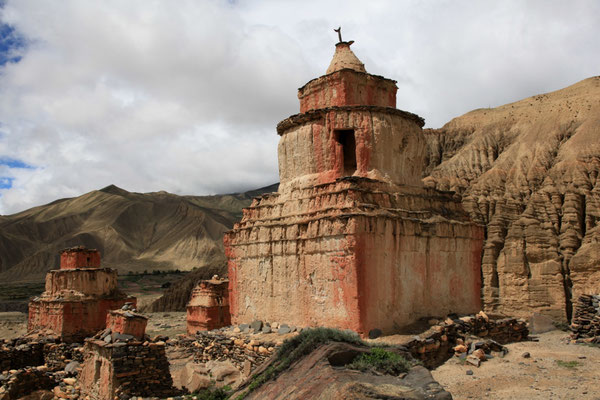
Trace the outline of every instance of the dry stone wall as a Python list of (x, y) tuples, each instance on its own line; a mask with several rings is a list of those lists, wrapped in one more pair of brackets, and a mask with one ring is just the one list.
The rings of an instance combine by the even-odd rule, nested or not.
[(83, 394), (93, 399), (98, 400), (108, 399), (114, 396), (129, 398), (133, 396), (154, 397), (168, 397), (182, 393), (172, 386), (172, 380), (169, 370), (169, 364), (165, 352), (165, 342), (141, 342), (137, 341), (127, 342), (107, 343), (103, 340), (95, 339), (86, 339), (84, 350), (84, 360), (80, 378)]
[[(486, 348), (496, 351), (501, 350), (503, 344), (527, 340), (529, 331), (525, 320), (513, 318), (491, 319), (485, 313), (481, 312), (479, 314), (462, 317), (449, 317), (444, 321), (431, 327), (429, 331), (415, 338), (404, 345), (414, 358), (421, 360), (427, 368), (434, 368), (440, 365), (453, 355), (456, 344), (473, 344), (472, 348)], [(474, 340), (470, 336), (475, 336), (486, 341)], [(464, 350), (467, 352), (468, 346)]]
[(573, 318), (570, 327), (572, 333), (571, 338), (576, 341), (580, 339), (586, 342), (600, 343), (600, 295), (581, 295), (575, 304)]

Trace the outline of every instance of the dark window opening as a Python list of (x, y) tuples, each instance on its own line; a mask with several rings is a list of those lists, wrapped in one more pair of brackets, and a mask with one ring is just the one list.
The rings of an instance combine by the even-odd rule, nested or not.
[(337, 142), (342, 146), (343, 168), (343, 176), (349, 176), (353, 175), (357, 168), (356, 153), (356, 146), (354, 130), (349, 129), (347, 130), (339, 130), (335, 131), (335, 137)]

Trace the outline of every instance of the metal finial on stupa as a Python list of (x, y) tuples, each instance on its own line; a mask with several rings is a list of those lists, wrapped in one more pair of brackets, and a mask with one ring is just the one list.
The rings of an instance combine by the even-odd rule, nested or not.
[(336, 44), (336, 48), (334, 56), (326, 72), (328, 74), (344, 69), (350, 69), (361, 72), (366, 72), (364, 65), (355, 55), (350, 48), (354, 41), (345, 42), (342, 40), (341, 27), (333, 30), (338, 33), (339, 42)]

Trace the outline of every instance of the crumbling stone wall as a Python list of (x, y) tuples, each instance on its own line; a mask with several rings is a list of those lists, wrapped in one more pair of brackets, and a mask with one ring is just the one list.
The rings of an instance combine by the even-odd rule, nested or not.
[(172, 380), (169, 370), (169, 365), (165, 352), (165, 342), (146, 342), (135, 341), (127, 343), (107, 343), (103, 340), (93, 339), (87, 339), (84, 348), (84, 361), (80, 377), (80, 383), (83, 395), (88, 396), (94, 400), (111, 399), (115, 396), (127, 396), (127, 398), (134, 396), (151, 397), (169, 397), (179, 393), (172, 385)]
[(278, 147), (278, 154), (280, 177), (279, 193), (283, 193), (289, 188), (293, 187), (323, 184), (348, 175), (344, 163), (344, 147), (339, 141), (338, 131), (352, 129), (355, 141), (356, 170), (349, 175), (375, 179), (398, 185), (421, 186), (421, 172), (425, 165), (426, 145), (421, 130), (424, 120), (413, 114), (395, 109), (370, 106), (347, 106), (316, 110), (287, 118), (278, 124), (277, 129), (281, 137)]
[(0, 372), (9, 370), (22, 368), (28, 366), (33, 366), (42, 365), (44, 362), (44, 343), (38, 342), (28, 342), (24, 340), (12, 339), (14, 340), (2, 340), (0, 343)]
[(43, 369), (33, 368), (24, 368), (18, 370), (11, 374), (6, 381), (0, 383), (0, 400), (13, 400), (20, 399), (36, 390), (47, 390), (52, 388), (57, 385), (57, 381), (52, 374)]
[(444, 321), (431, 327), (429, 331), (405, 344), (406, 349), (417, 359), (421, 360), (426, 367), (435, 368), (443, 363), (454, 354), (453, 348), (458, 342), (465, 343), (468, 336), (475, 336), (495, 342), (499, 345), (521, 341), (528, 339), (529, 331), (525, 320), (513, 318), (491, 319), (481, 311), (479, 314), (457, 318), (448, 318)]
[(55, 338), (50, 337), (37, 339), (29, 338), (21, 338), (0, 341), (0, 372), (15, 369), (45, 365), (51, 371), (61, 370), (65, 368), (66, 364), (72, 361), (82, 362), (83, 357), (81, 344), (77, 343), (61, 343)]

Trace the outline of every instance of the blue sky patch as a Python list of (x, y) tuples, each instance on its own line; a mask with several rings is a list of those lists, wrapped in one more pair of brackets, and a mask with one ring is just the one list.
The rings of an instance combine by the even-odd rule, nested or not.
[(24, 162), (20, 160), (9, 158), (0, 158), (0, 165), (4, 165), (9, 167), (10, 168), (14, 168), (31, 169), (35, 168), (35, 167)]
[[(25, 47), (25, 39), (11, 26), (0, 21), (0, 66), (3, 66), (8, 63), (15, 63), (21, 60), (20, 52), (18, 50)], [(4, 2), (0, 1), (0, 8), (2, 8)]]
[(10, 189), (14, 180), (14, 178), (8, 177), (1, 177), (0, 175), (0, 189)]

